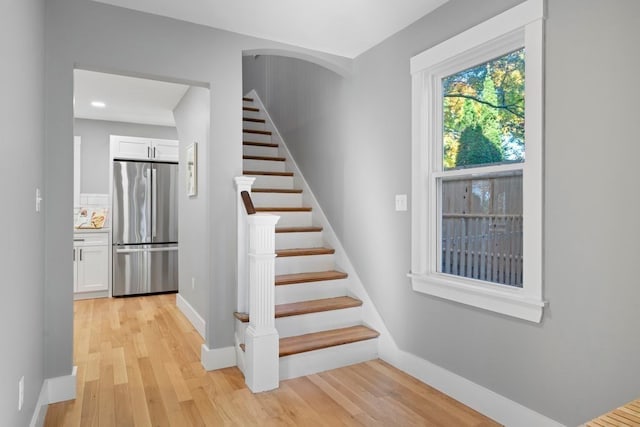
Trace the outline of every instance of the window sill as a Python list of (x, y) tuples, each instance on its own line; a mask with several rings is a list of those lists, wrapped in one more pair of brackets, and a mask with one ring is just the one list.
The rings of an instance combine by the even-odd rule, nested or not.
[(447, 275), (440, 274), (422, 275), (409, 273), (407, 277), (411, 278), (413, 291), (419, 292), (464, 304), (540, 324), (546, 302), (523, 294), (523, 290), (519, 288), (510, 289), (500, 285), (492, 285), (472, 280), (450, 280)]

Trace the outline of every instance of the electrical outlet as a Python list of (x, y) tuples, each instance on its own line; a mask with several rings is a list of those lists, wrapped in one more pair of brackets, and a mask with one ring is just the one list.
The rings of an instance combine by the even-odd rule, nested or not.
[(398, 211), (407, 211), (407, 195), (405, 194), (395, 195), (395, 210)]
[(191, 278), (191, 283), (192, 289), (195, 289), (195, 282), (196, 282), (194, 277)]
[(22, 376), (19, 381), (18, 386), (19, 390), (18, 409), (21, 412), (24, 401), (24, 376)]

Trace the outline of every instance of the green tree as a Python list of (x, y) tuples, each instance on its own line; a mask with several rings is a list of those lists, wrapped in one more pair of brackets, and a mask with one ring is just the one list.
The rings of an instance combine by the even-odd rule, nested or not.
[[(480, 114), (477, 122), (481, 125), (483, 134), (497, 147), (502, 147), (502, 134), (500, 126), (498, 110), (495, 108), (491, 108), (483, 104), (480, 110)], [(493, 80), (489, 72), (488, 72), (484, 78), (481, 100), (491, 105), (498, 105), (498, 98)]]
[(495, 59), (448, 76), (442, 80), (443, 100), (443, 165), (446, 170), (460, 166), (457, 161), (462, 133), (465, 129), (479, 125), (483, 133), (504, 156), (501, 160), (518, 161), (524, 159), (524, 50), (520, 49)]
[(503, 156), (501, 149), (485, 136), (481, 125), (476, 125), (464, 129), (460, 137), (458, 149), (455, 161), (456, 167), (468, 167), (485, 164), (500, 162)]

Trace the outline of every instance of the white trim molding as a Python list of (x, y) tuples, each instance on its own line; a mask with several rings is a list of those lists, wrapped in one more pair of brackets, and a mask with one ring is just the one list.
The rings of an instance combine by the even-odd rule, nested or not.
[(395, 351), (388, 352), (389, 357), (380, 357), (385, 361), (430, 386), (435, 388), (462, 403), (508, 427), (565, 427), (561, 424), (539, 413), (454, 373), (410, 353), (400, 350), (396, 346)]
[[(412, 85), (412, 255), (410, 276), (413, 290), (537, 323), (541, 321), (545, 302), (543, 298), (543, 96), (544, 54), (544, 0), (528, 0), (519, 5), (413, 57), (411, 61)], [(437, 183), (442, 181), (443, 176), (478, 176), (514, 170), (522, 170), (523, 217), (523, 287), (508, 286), (441, 273), (439, 269), (440, 250), (438, 229), (439, 217), (438, 211), (440, 190)], [(525, 162), (516, 164), (480, 167), (443, 172), (441, 164), (442, 79), (457, 72), (487, 61), (523, 47), (525, 51), (525, 116)]]
[(210, 371), (230, 367), (236, 366), (236, 357), (235, 348), (232, 346), (215, 349), (209, 349), (206, 344), (202, 344), (201, 351), (201, 363), (205, 370)]
[(206, 322), (195, 309), (181, 294), (177, 294), (176, 299), (176, 305), (178, 309), (182, 312), (202, 338), (205, 339), (206, 329)]

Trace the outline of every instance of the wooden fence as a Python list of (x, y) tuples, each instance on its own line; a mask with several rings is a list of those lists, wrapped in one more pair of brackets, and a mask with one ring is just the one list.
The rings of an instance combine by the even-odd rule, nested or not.
[(445, 214), (444, 214), (442, 220), (442, 272), (444, 273), (518, 287), (522, 287), (522, 215)]

